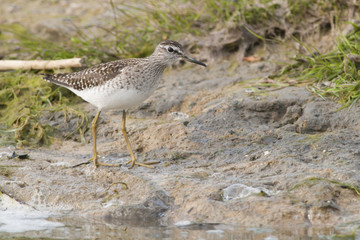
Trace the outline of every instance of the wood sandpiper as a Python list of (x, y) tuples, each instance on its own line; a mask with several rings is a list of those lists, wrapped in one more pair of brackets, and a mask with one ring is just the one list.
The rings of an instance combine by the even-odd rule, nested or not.
[(128, 163), (131, 163), (131, 168), (135, 165), (151, 167), (150, 163), (143, 163), (137, 162), (132, 150), (126, 131), (126, 112), (129, 108), (137, 106), (149, 97), (157, 88), (161, 79), (162, 74), (166, 67), (173, 64), (180, 59), (183, 59), (196, 64), (206, 67), (205, 64), (186, 55), (182, 46), (178, 42), (170, 40), (166, 40), (157, 45), (156, 49), (150, 56), (143, 58), (122, 59), (97, 65), (78, 72), (69, 73), (45, 74), (43, 79), (69, 89), (77, 95), (98, 108), (98, 110), (92, 122), (93, 146), (93, 157), (89, 160), (94, 162), (95, 168), (99, 165), (111, 166), (113, 165), (98, 162), (98, 157), (96, 143), (96, 137), (97, 121), (102, 110), (115, 109), (119, 109), (123, 110), (121, 128), (131, 159)]

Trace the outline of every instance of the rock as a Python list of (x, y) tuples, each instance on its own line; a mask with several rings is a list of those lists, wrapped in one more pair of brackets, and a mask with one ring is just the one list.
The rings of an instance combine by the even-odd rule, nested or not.
[(275, 194), (271, 191), (270, 191), (263, 187), (257, 188), (250, 187), (243, 184), (234, 184), (229, 186), (222, 190), (223, 200), (225, 201), (229, 201), (229, 200), (245, 198), (251, 195), (258, 195), (271, 196)]
[(106, 221), (114, 223), (117, 222), (126, 222), (127, 224), (132, 223), (137, 226), (141, 225), (148, 226), (153, 226), (159, 224), (162, 217), (164, 217), (166, 212), (172, 207), (174, 201), (165, 191), (159, 190), (154, 193), (154, 195), (146, 199), (143, 203), (132, 205), (128, 205), (119, 207), (113, 211), (106, 213), (104, 217)]

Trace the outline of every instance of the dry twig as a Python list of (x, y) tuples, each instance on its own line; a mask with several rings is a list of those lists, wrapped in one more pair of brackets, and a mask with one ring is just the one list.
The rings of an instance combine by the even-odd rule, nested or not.
[(0, 70), (12, 70), (16, 69), (27, 70), (35, 69), (44, 70), (48, 70), (61, 68), (74, 67), (81, 67), (83, 66), (83, 62), (81, 58), (71, 58), (73, 59), (51, 60), (0, 60)]

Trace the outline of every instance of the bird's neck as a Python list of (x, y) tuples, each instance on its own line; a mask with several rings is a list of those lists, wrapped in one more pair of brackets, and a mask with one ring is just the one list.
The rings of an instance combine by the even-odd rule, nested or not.
[(169, 64), (162, 59), (162, 58), (157, 55), (157, 54), (154, 53), (145, 59), (149, 60), (148, 61), (149, 66), (150, 66), (157, 69), (162, 69), (163, 72), (164, 70), (168, 65), (169, 67)]
[(136, 68), (142, 73), (141, 76), (136, 78), (138, 82), (137, 86), (139, 90), (143, 90), (144, 88), (147, 92), (151, 92), (156, 89), (161, 79), (161, 77), (164, 71), (167, 66), (163, 61), (159, 61), (159, 58), (154, 57), (152, 56), (148, 56), (150, 57), (143, 58), (137, 63), (137, 67)]

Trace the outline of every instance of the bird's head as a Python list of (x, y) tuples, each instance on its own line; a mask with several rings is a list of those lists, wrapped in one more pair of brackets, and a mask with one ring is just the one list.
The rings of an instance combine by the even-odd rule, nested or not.
[(205, 67), (207, 65), (202, 62), (192, 58), (188, 56), (184, 53), (184, 50), (181, 44), (175, 41), (169, 40), (165, 40), (160, 43), (156, 48), (153, 55), (160, 56), (166, 61), (168, 65), (170, 65), (181, 59), (197, 64), (201, 65)]

